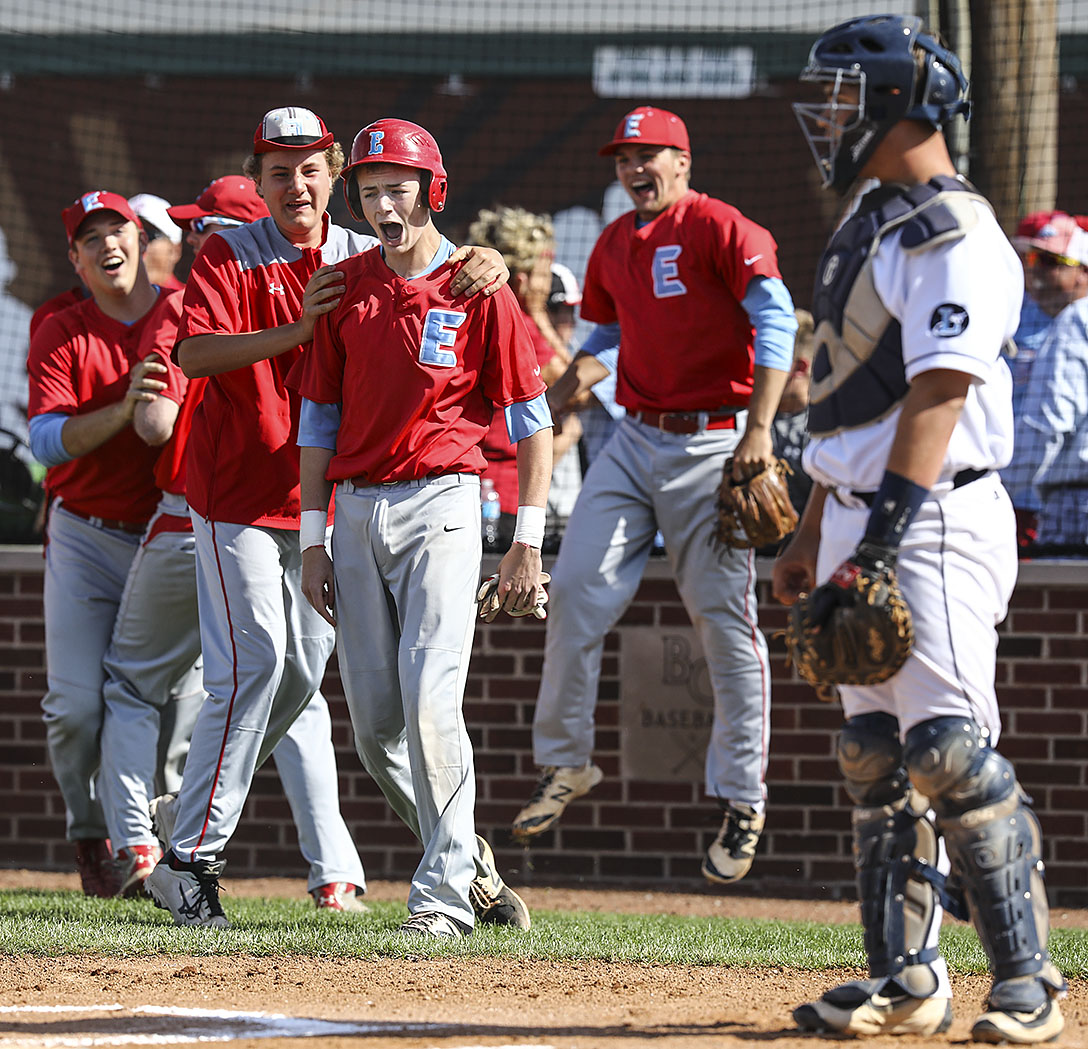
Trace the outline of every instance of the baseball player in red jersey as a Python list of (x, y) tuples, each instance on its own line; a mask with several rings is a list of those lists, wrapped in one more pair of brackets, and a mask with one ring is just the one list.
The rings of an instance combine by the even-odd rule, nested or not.
[[(307, 603), (300, 588), (297, 421), (299, 398), (283, 381), (310, 341), (316, 318), (336, 302), (339, 274), (331, 265), (374, 245), (374, 240), (331, 224), (326, 213), (329, 196), (343, 163), (343, 152), (318, 116), (302, 108), (285, 108), (268, 111), (256, 128), (253, 153), (244, 168), (269, 208), (270, 216), (211, 237), (194, 263), (185, 293), (175, 355), (189, 378), (208, 376), (203, 399), (194, 413), (188, 451), (186, 486), (197, 548), (198, 596), (206, 697), (194, 729), (181, 792), (169, 810), (172, 846), (145, 882), (150, 892), (182, 924), (226, 926), (218, 898), (219, 855), (233, 832), (255, 772), (319, 688), (333, 643), (332, 629)], [(462, 249), (458, 286), (470, 291), (490, 285), (501, 272), (492, 261)]]
[[(111, 840), (121, 867), (123, 892), (137, 892), (161, 855), (148, 811), (153, 782), (155, 745), (170, 684), (200, 658), (194, 534), (185, 496), (185, 454), (192, 418), (208, 379), (188, 379), (170, 360), (181, 312), (182, 294), (174, 293), (166, 305), (163, 321), (141, 343), (140, 358), (153, 355), (167, 366), (167, 388), (156, 400), (137, 407), (136, 428), (151, 444), (163, 446), (156, 467), (156, 481), (163, 495), (130, 572), (106, 661), (105, 714), (102, 737), (102, 789)], [(365, 890), (364, 870), (339, 809), (337, 772), (327, 702), (318, 691), (275, 748), (273, 756), (298, 828), (299, 847), (309, 865), (308, 888), (319, 908), (364, 911), (357, 895)], [(217, 178), (204, 189), (193, 204), (173, 206), (170, 211), (196, 253), (211, 234), (269, 215), (251, 180), (240, 175)], [(174, 735), (182, 739), (184, 757), (203, 690), (200, 674), (196, 674), (197, 704), (175, 703), (173, 710), (189, 716), (186, 724), (175, 724)], [(165, 833), (168, 800), (156, 800), (157, 829)], [(166, 788), (177, 792), (181, 775)]]
[(689, 188), (691, 157), (687, 129), (676, 114), (644, 105), (626, 115), (600, 154), (613, 157), (617, 176), (636, 208), (605, 227), (588, 263), (581, 315), (599, 325), (564, 377), (548, 391), (554, 411), (605, 375), (619, 345), (616, 398), (628, 413), (586, 476), (555, 563), (543, 672), (533, 728), (535, 762), (544, 768), (534, 796), (514, 820), (514, 833), (525, 840), (552, 827), (569, 801), (593, 788), (603, 776), (592, 762), (593, 718), (603, 641), (636, 592), (658, 528), (662, 533), (678, 586), (703, 646), (715, 702), (714, 725), (706, 759), (706, 791), (723, 809), (721, 830), (703, 860), (702, 871), (711, 882), (732, 883), (748, 872), (763, 823), (770, 700), (766, 642), (757, 624), (753, 552), (721, 552), (708, 541), (714, 529), (715, 494), (726, 457), (732, 455), (738, 480), (772, 461), (771, 425), (791, 364), (795, 322), (792, 301), (779, 275), (774, 239), (735, 208)]
[(156, 452), (141, 441), (132, 427), (136, 407), (162, 390), (163, 365), (137, 361), (137, 347), (144, 331), (156, 324), (163, 302), (141, 262), (146, 238), (125, 197), (98, 189), (84, 194), (63, 212), (72, 263), (92, 297), (47, 318), (36, 331), (28, 357), (30, 437), (34, 458), (47, 466), (46, 488), (50, 501), (44, 594), (48, 689), (42, 703), (52, 766), (66, 804), (68, 838), (74, 841), (84, 891), (92, 895), (111, 896), (119, 889), (97, 785), (104, 674), (102, 663), (130, 564), (158, 498), (152, 473)]
[[(480, 572), (480, 475), (486, 464), (480, 445), (496, 405), (504, 410), (518, 449), (521, 507), (513, 545), (500, 564), (498, 590), (509, 610), (530, 610), (537, 602), (545, 503), (551, 467), (551, 422), (533, 348), (514, 295), (505, 287), (492, 298), (466, 300), (451, 287), (453, 246), (434, 226), (433, 215), (444, 207), (448, 182), (437, 144), (426, 130), (405, 120), (382, 119), (362, 129), (355, 139), (344, 185), (350, 210), (373, 227), (381, 247), (341, 263), (345, 289), (337, 307), (319, 323), (299, 380), (305, 409), (301, 427), (303, 590), (318, 613), (337, 627), (340, 667), (360, 757), (399, 815), (420, 838), (425, 852), (413, 877), (403, 933), (455, 939), (470, 931), (481, 909), (477, 883), (492, 865), (488, 844), (475, 835), (473, 750), (463, 721), (462, 704), (476, 616), (475, 598)], [(529, 927), (529, 916), (522, 900), (499, 882), (507, 923)], [(336, 488), (331, 562), (325, 549), (326, 509)]]

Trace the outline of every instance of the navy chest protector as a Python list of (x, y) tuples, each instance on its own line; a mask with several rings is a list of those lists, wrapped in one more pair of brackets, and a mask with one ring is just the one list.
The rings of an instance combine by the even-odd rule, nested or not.
[(963, 180), (939, 175), (927, 183), (909, 187), (893, 184), (869, 192), (858, 209), (833, 236), (819, 264), (813, 302), (816, 351), (813, 362), (808, 427), (812, 435), (825, 436), (865, 425), (888, 415), (905, 396), (909, 385), (905, 376), (900, 325), (887, 311), (875, 290), (871, 262), (883, 238), (901, 229), (900, 248), (909, 253), (922, 252), (965, 235), (977, 222), (976, 202), (991, 205)]

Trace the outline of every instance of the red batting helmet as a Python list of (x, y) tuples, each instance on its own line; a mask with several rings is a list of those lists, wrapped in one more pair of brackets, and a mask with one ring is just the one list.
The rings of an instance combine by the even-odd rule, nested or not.
[(402, 119), (384, 118), (370, 124), (359, 131), (353, 142), (348, 163), (343, 172), (345, 197), (352, 216), (358, 220), (364, 219), (353, 170), (365, 164), (385, 163), (401, 165), (420, 169), (428, 174), (423, 186), (431, 210), (437, 212), (444, 209), (447, 192), (447, 177), (437, 143), (431, 134), (419, 125)]

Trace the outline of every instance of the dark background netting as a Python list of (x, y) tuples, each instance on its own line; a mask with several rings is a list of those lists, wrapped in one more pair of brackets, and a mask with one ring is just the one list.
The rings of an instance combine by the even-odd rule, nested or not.
[[(449, 174), (450, 197), (439, 226), (457, 242), (481, 206), (518, 205), (556, 217), (558, 258), (579, 273), (602, 224), (627, 205), (597, 149), (626, 110), (647, 101), (678, 111), (691, 130), (695, 189), (723, 198), (772, 230), (779, 243), (781, 270), (798, 306), (809, 305), (814, 266), (838, 203), (818, 188), (817, 174), (789, 107), (810, 43), (823, 28), (874, 7), (836, 0), (663, 0), (645, 7), (611, 0), (487, 3), (447, 0), (285, 2), (281, 0), (178, 3), (149, 0), (0, 0), (0, 223), (8, 257), (0, 332), (8, 350), (25, 335), (25, 310), (73, 284), (59, 211), (81, 192), (102, 187), (127, 195), (152, 192), (174, 203), (190, 202), (210, 179), (238, 171), (264, 110), (298, 104), (319, 112), (347, 149), (357, 129), (381, 116), (400, 116), (423, 124), (438, 138)], [(1028, 210), (1059, 207), (1074, 213), (1088, 212), (1088, 1), (934, 0), (877, 5), (883, 10), (921, 14), (962, 54), (972, 76), (976, 116), (955, 144), (967, 172), (993, 200), (1008, 233)], [(353, 226), (338, 190), (332, 204), (333, 221)], [(191, 257), (187, 248), (177, 275), (184, 278)]]

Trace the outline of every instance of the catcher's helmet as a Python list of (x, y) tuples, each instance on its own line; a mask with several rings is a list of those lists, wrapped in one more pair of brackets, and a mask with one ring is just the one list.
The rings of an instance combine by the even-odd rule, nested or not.
[(417, 168), (425, 173), (422, 186), (431, 210), (437, 212), (442, 211), (445, 205), (447, 192), (447, 178), (439, 148), (433, 136), (421, 126), (405, 120), (393, 118), (383, 118), (368, 125), (358, 132), (353, 142), (348, 165), (344, 169), (344, 190), (349, 210), (354, 218), (361, 221), (364, 217), (355, 176), (353, 171), (362, 165), (380, 163), (401, 165)]
[[(888, 131), (902, 119), (924, 121), (939, 129), (958, 113), (969, 115), (970, 104), (965, 97), (968, 86), (957, 57), (924, 29), (921, 18), (903, 15), (876, 15), (852, 19), (825, 32), (813, 45), (801, 81), (827, 86), (827, 100), (819, 103), (795, 103), (793, 107), (823, 179), (823, 185), (845, 194)], [(844, 84), (858, 87), (858, 103), (843, 102), (839, 96)]]

